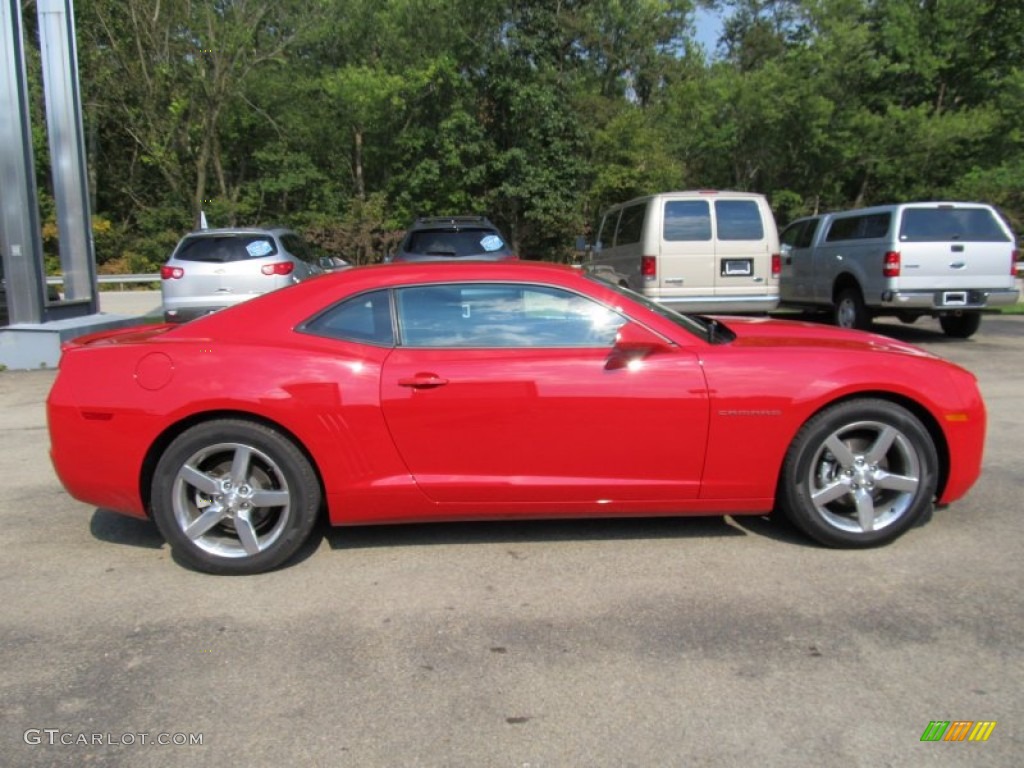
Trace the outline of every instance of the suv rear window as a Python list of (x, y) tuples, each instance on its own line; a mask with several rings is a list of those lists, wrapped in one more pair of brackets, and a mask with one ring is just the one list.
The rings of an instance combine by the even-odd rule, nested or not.
[(225, 263), (265, 257), (278, 253), (273, 238), (259, 235), (245, 236), (231, 235), (233, 236), (201, 236), (187, 239), (182, 244), (178, 252), (173, 255), (175, 259), (187, 261), (213, 263)]
[(1010, 238), (999, 224), (991, 210), (984, 208), (913, 208), (904, 210), (899, 239), (904, 242), (942, 242), (955, 241), (978, 242), (1008, 242)]
[(468, 229), (464, 228), (456, 231), (450, 230), (436, 230), (422, 229), (411, 232), (404, 248), (405, 252), (427, 255), (457, 257), (470, 257), (479, 255), (508, 252), (508, 248), (496, 230), (484, 228)]

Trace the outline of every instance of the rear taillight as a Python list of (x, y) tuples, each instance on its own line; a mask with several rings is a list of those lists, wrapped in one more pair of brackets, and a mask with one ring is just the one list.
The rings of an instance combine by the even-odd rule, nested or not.
[(644, 281), (655, 281), (657, 278), (657, 264), (655, 256), (645, 255), (641, 257), (641, 275)]
[(883, 275), (886, 277), (899, 277), (901, 272), (901, 257), (899, 252), (890, 251), (885, 253), (884, 260)]
[(1011, 254), (1010, 267), (1010, 272), (1012, 276), (1016, 277), (1017, 273), (1017, 262), (1020, 258), (1020, 254), (1018, 250), (1013, 250)]
[(160, 273), (161, 279), (165, 280), (172, 279), (181, 279), (184, 275), (184, 270), (180, 267), (165, 266), (161, 267)]
[(294, 269), (294, 262), (286, 261), (263, 265), (261, 269), (262, 274), (269, 276), (285, 276), (291, 274)]
[(772, 254), (771, 259), (771, 276), (774, 278), (779, 278), (781, 271), (781, 254)]

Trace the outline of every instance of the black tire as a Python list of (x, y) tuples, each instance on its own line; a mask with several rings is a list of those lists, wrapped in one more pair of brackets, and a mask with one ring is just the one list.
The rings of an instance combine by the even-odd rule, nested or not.
[(981, 321), (981, 312), (964, 312), (959, 314), (948, 314), (940, 316), (939, 321), (942, 329), (946, 336), (953, 338), (965, 339), (970, 337), (979, 329)]
[(833, 317), (834, 322), (838, 327), (865, 330), (871, 327), (872, 317), (864, 302), (860, 291), (855, 287), (848, 287), (841, 290), (836, 297), (834, 306)]
[(938, 459), (932, 438), (920, 421), (905, 408), (882, 399), (860, 399), (839, 403), (818, 413), (801, 428), (786, 455), (779, 494), (781, 509), (798, 528), (817, 541), (830, 547), (859, 548), (888, 544), (929, 514), (936, 491)]
[(306, 457), (291, 440), (270, 427), (242, 420), (224, 419), (199, 424), (185, 431), (173, 441), (158, 461), (152, 484), (151, 515), (179, 561), (211, 574), (252, 574), (271, 570), (288, 560), (308, 539), (315, 524), (321, 502), (320, 482)]

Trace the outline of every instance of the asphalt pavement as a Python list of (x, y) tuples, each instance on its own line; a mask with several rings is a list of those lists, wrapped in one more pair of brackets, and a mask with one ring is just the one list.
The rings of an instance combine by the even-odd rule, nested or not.
[[(971, 341), (946, 341), (934, 321), (877, 327), (975, 370), (987, 400), (990, 422), (983, 478), (969, 495), (885, 549), (834, 552), (815, 546), (785, 526), (759, 518), (658, 519), (413, 525), (324, 531), (292, 566), (266, 575), (236, 578), (206, 576), (177, 565), (154, 527), (76, 502), (64, 494), (49, 464), (44, 402), (54, 371), (0, 372), (0, 607), (0, 765), (251, 766), (589, 766), (1019, 766), (1024, 752), (1024, 603), (1021, 442), (1024, 431), (1024, 317), (988, 318)], [(932, 721), (995, 721), (986, 742), (922, 742)]]

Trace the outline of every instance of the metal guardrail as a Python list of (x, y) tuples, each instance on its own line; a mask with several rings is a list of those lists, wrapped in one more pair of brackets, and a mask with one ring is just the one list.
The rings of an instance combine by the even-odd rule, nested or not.
[[(151, 274), (130, 274), (98, 275), (97, 280), (99, 284), (132, 284), (159, 283), (161, 278), (159, 273)], [(62, 285), (64, 280), (62, 276), (48, 276), (46, 281), (48, 285)]]

